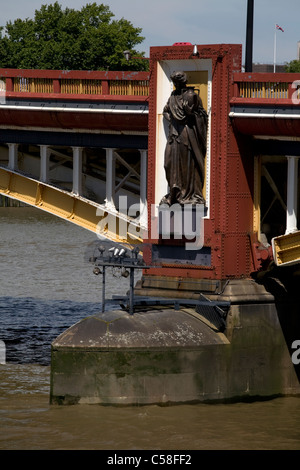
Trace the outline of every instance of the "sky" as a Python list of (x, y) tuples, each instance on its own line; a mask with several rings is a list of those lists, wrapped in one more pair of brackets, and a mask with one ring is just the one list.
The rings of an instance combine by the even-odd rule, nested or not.
[[(175, 42), (189, 42), (193, 44), (243, 44), (243, 61), (245, 57), (246, 28), (247, 14), (247, 0), (106, 0), (97, 3), (108, 5), (116, 20), (124, 18), (132, 23), (134, 27), (142, 28), (142, 35), (146, 39), (136, 48), (141, 52), (145, 52), (145, 56), (149, 57), (151, 46), (162, 46), (171, 45)], [(273, 64), (274, 60), (274, 49), (276, 64), (283, 64), (297, 58), (297, 44), (300, 39), (300, 0), (254, 0), (254, 23), (253, 62)], [(13, 21), (17, 19), (33, 18), (35, 10), (39, 10), (42, 4), (53, 4), (56, 0), (9, 0), (1, 10), (1, 18), (0, 25), (4, 27), (9, 20)], [(93, 0), (86, 1), (80, 0), (57, 0), (63, 9), (67, 7), (79, 10), (88, 3), (94, 3)], [(275, 29), (275, 24), (280, 26), (285, 32)], [(275, 41), (276, 34), (276, 48), (274, 48)]]

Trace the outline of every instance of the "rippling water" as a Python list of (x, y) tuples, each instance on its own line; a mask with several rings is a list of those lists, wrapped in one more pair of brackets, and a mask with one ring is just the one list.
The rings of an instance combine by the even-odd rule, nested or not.
[(296, 398), (278, 398), (270, 401), (250, 403), (239, 403), (227, 405), (182, 405), (174, 407), (147, 406), (122, 408), (106, 407), (95, 405), (84, 405), (65, 407), (49, 405), (48, 397), (49, 389), (49, 367), (32, 365), (20, 365), (0, 366), (1, 387), (0, 410), (0, 449), (80, 449), (103, 450), (118, 449), (141, 450), (145, 449), (192, 450), (231, 450), (242, 449), (246, 450), (259, 449), (273, 450), (278, 449), (299, 449), (300, 432), (299, 428), (300, 400)]
[(32, 298), (28, 298), (0, 297), (0, 318), (1, 340), (5, 342), (6, 348), (6, 358), (7, 362), (20, 364), (37, 363), (43, 365), (50, 365), (50, 350), (49, 346), (54, 339), (73, 324), (85, 317), (99, 312), (99, 303), (78, 302), (74, 302), (63, 300), (50, 301)]
[[(70, 224), (29, 208), (0, 208), (0, 261), (1, 265), (0, 284), (0, 339), (6, 343), (7, 363), (0, 365), (0, 449), (76, 449), (109, 450), (127, 449), (131, 450), (154, 449), (184, 450), (247, 449), (300, 449), (300, 398), (279, 398), (263, 402), (209, 405), (182, 405), (170, 407), (148, 406), (122, 408), (87, 405), (64, 407), (49, 405), (50, 373), (50, 347), (52, 340), (67, 328), (82, 318), (99, 311), (101, 295), (100, 279), (93, 275), (91, 265), (86, 262), (86, 252), (91, 243), (95, 242), (94, 235)], [(108, 279), (108, 295), (124, 295), (128, 289), (128, 280), (112, 276)]]

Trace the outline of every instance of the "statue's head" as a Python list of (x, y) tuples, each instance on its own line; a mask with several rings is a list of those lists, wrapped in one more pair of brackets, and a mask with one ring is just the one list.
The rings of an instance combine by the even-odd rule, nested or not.
[(170, 77), (176, 87), (177, 86), (182, 87), (186, 85), (187, 81), (187, 77), (185, 73), (182, 71), (175, 71), (177, 72), (173, 72)]

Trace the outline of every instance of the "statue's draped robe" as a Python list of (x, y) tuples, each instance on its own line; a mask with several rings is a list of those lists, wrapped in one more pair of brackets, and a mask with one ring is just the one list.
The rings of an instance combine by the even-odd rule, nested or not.
[(184, 204), (206, 204), (202, 193), (205, 174), (205, 165), (207, 126), (207, 114), (202, 105), (201, 99), (195, 92), (193, 96), (194, 105), (191, 113), (187, 115), (186, 108), (187, 93), (184, 89), (179, 91), (175, 90), (171, 95), (163, 111), (165, 118), (169, 120), (169, 133), (165, 153), (165, 170), (170, 192), (162, 199), (161, 203), (171, 205), (175, 203)]

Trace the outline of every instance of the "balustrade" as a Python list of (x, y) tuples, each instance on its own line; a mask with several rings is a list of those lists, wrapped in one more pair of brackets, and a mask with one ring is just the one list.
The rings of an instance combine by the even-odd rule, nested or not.
[(300, 85), (299, 74), (285, 73), (280, 73), (276, 74), (272, 73), (255, 73), (251, 74), (243, 73), (237, 73), (234, 77), (234, 100), (246, 99), (259, 100), (299, 100), (300, 96)]
[(41, 95), (61, 94), (66, 95), (90, 95), (97, 96), (101, 95), (147, 97), (149, 94), (149, 76), (148, 72), (88, 72), (74, 71), (68, 72), (58, 71), (36, 70), (0, 69), (0, 91), (14, 95), (27, 93)]

